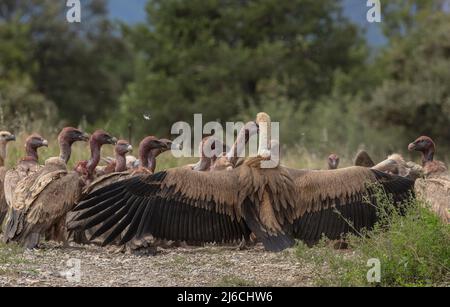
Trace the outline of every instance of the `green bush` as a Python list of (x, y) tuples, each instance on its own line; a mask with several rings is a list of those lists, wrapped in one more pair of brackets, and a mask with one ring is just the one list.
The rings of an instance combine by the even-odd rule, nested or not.
[[(347, 237), (350, 249), (345, 251), (332, 250), (331, 243), (324, 239), (318, 246), (310, 249), (300, 242), (297, 247), (297, 256), (307, 261), (312, 261), (318, 270), (316, 280), (318, 285), (335, 286), (437, 286), (450, 285), (450, 226), (442, 223), (423, 201), (413, 199), (409, 200), (404, 210), (393, 210), (392, 202), (382, 193), (378, 193), (379, 208), (381, 213), (379, 222), (372, 231), (368, 231), (362, 236), (353, 236)], [(368, 270), (367, 261), (372, 258), (379, 259), (381, 266), (381, 283), (369, 283), (366, 277)]]

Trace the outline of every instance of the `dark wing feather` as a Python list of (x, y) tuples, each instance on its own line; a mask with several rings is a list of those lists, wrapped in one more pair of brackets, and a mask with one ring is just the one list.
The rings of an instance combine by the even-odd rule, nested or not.
[(360, 234), (363, 228), (368, 229), (372, 228), (377, 220), (376, 198), (374, 196), (374, 190), (370, 187), (370, 183), (379, 183), (386, 193), (391, 194), (396, 205), (410, 197), (413, 188), (414, 182), (404, 177), (394, 176), (377, 171), (358, 167), (353, 167), (341, 170), (306, 172), (298, 173), (296, 180), (298, 199), (297, 208), (299, 213), (292, 226), (292, 232), (295, 237), (309, 243), (315, 243), (323, 236), (333, 239), (339, 239), (342, 234), (349, 233)]
[[(238, 188), (237, 180), (239, 174), (228, 171), (227, 176), (236, 176), (229, 179), (212, 179), (208, 182), (202, 181), (200, 186), (183, 189), (186, 185), (193, 184), (194, 176), (212, 176), (208, 174), (203, 175), (198, 172), (190, 171), (192, 177), (185, 174), (185, 178), (190, 181), (183, 182), (183, 174), (186, 170), (179, 171), (178, 182), (173, 183), (176, 174), (170, 175), (170, 170), (152, 175), (136, 176), (110, 185), (90, 193), (74, 210), (84, 210), (82, 214), (69, 224), (69, 228), (75, 227), (85, 229), (101, 224), (100, 228), (94, 233), (94, 238), (110, 231), (103, 244), (109, 244), (122, 234), (120, 244), (123, 244), (135, 237), (150, 235), (158, 239), (177, 240), (186, 240), (194, 243), (207, 242), (233, 242), (249, 237), (250, 231), (244, 220), (235, 210)], [(222, 194), (211, 195), (210, 191), (222, 189)]]

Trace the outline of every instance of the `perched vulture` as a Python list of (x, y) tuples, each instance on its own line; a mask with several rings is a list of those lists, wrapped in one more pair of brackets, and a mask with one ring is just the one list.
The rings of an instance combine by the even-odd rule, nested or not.
[[(91, 157), (89, 161), (84, 161), (77, 164), (75, 171), (68, 171), (66, 161), (60, 157), (66, 158), (70, 157), (70, 145), (76, 140), (86, 141), (86, 135), (80, 131), (75, 129), (68, 134), (72, 136), (60, 137), (60, 146), (64, 150), (59, 157), (47, 159), (43, 168), (20, 181), (16, 187), (14, 201), (10, 209), (4, 233), (6, 243), (12, 241), (17, 242), (27, 248), (34, 248), (38, 246), (41, 235), (45, 234), (51, 239), (66, 242), (65, 231), (65, 222), (67, 213), (79, 199), (83, 186), (92, 179), (93, 173), (98, 162), (101, 148), (105, 144), (115, 144), (116, 140), (105, 132), (100, 130), (95, 132), (90, 139)], [(68, 142), (61, 144), (61, 139)], [(63, 144), (69, 144), (68, 148)]]
[(14, 135), (7, 131), (0, 131), (0, 228), (2, 224), (7, 211), (7, 205), (5, 197), (4, 186), (5, 178), (7, 171), (5, 164), (7, 152), (7, 143), (16, 139)]
[(424, 177), (417, 180), (415, 184), (415, 190), (418, 195), (424, 199), (431, 205), (431, 209), (440, 217), (443, 222), (450, 223), (450, 174), (446, 165), (441, 161), (434, 160), (435, 148), (435, 144), (432, 139), (426, 136), (421, 136), (408, 146), (408, 150), (414, 150), (422, 153), (422, 164)]
[[(85, 210), (74, 222), (81, 222), (83, 230), (101, 224), (94, 234), (92, 239), (108, 232), (104, 245), (111, 243), (120, 236), (120, 245), (134, 238), (150, 235), (158, 239), (162, 239), (195, 242), (240, 242), (243, 237), (247, 239), (252, 231), (268, 251), (280, 251), (295, 244), (294, 238), (299, 238), (307, 242), (316, 242), (324, 234), (335, 240), (342, 234), (353, 230), (342, 218), (342, 216), (353, 222), (355, 229), (359, 230), (364, 227), (371, 228), (376, 221), (375, 199), (367, 183), (380, 183), (388, 193), (392, 194), (396, 201), (400, 201), (407, 197), (414, 183), (410, 180), (359, 167), (325, 171), (305, 171), (289, 169), (279, 166), (272, 168), (263, 168), (262, 163), (270, 157), (268, 131), (260, 131), (259, 153), (258, 157), (248, 158), (239, 166), (233, 169), (210, 172), (198, 172), (185, 168), (171, 169), (151, 175), (142, 175), (111, 184), (89, 194), (84, 199), (75, 209), (75, 211)], [(261, 130), (261, 122), (271, 123), (267, 114), (261, 113), (256, 117)], [(372, 204), (365, 203), (366, 195)], [(72, 229), (72, 223), (67, 226)]]
[(369, 167), (373, 167), (375, 164), (368, 153), (366, 151), (362, 150), (360, 150), (356, 155), (355, 159), (354, 160), (354, 165), (356, 166)]
[(2, 214), (4, 218), (12, 202), (13, 202), (14, 192), (18, 182), (24, 178), (35, 172), (40, 168), (38, 154), (38, 148), (48, 146), (48, 141), (38, 134), (33, 134), (26, 139), (25, 146), (26, 156), (20, 160), (17, 164), (15, 168), (8, 170), (4, 176), (4, 182), (3, 186), (4, 192), (4, 200), (0, 205), (0, 226), (3, 221)]
[(446, 165), (442, 161), (438, 161), (434, 160), (435, 148), (435, 144), (431, 138), (426, 136), (421, 136), (413, 142), (409, 144), (408, 149), (410, 151), (417, 151), (421, 152), (422, 156), (422, 163), (424, 174), (427, 177), (448, 173), (448, 169)]
[(338, 155), (333, 153), (334, 154), (330, 154), (328, 158), (328, 168), (329, 170), (336, 169), (338, 168), (340, 159)]

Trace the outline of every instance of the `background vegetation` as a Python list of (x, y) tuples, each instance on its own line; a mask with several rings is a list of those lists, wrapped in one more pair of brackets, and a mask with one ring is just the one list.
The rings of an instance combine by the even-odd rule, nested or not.
[[(333, 249), (333, 242), (324, 239), (319, 246), (312, 249), (300, 242), (296, 249), (297, 256), (308, 263), (312, 263), (316, 273), (315, 280), (318, 285), (325, 286), (412, 286), (416, 287), (431, 286), (450, 286), (450, 247), (448, 243), (450, 239), (450, 228), (448, 224), (444, 224), (437, 215), (427, 208), (429, 204), (425, 201), (420, 199), (411, 199), (402, 209), (396, 208), (381, 188), (377, 188), (377, 196), (380, 220), (371, 231), (363, 231), (364, 236), (351, 235), (346, 239), (351, 249), (339, 251)], [(378, 259), (380, 263), (380, 282), (369, 283), (367, 279), (367, 272), (374, 265), (367, 266), (369, 259)]]
[[(130, 138), (135, 144), (144, 135), (170, 136), (171, 123), (180, 120), (191, 121), (195, 112), (203, 113), (205, 121), (248, 120), (258, 111), (266, 111), (281, 123), (281, 135), (286, 153), (285, 158), (298, 166), (324, 166), (311, 160), (321, 161), (331, 152), (338, 152), (348, 164), (358, 148), (365, 147), (379, 160), (392, 151), (405, 151), (407, 144), (421, 134), (431, 135), (439, 145), (437, 157), (448, 161), (450, 149), (450, 19), (447, 11), (442, 9), (446, 1), (403, 0), (384, 1), (382, 26), (389, 43), (380, 50), (373, 52), (364, 39), (363, 30), (342, 15), (342, 2), (334, 0), (294, 0), (288, 1), (266, 0), (148, 0), (146, 22), (133, 25), (120, 24), (109, 20), (105, 0), (83, 0), (83, 15), (81, 24), (66, 23), (64, 1), (38, 0), (27, 1), (4, 0), (0, 5), (0, 128), (25, 133), (39, 131), (52, 141), (60, 126), (71, 124), (91, 130), (100, 126), (121, 137)], [(143, 114), (151, 115), (151, 120), (144, 120)]]

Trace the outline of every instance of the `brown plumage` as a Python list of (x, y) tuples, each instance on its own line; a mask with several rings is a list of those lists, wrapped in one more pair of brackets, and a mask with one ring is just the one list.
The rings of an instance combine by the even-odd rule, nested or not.
[(412, 150), (421, 152), (422, 156), (422, 169), (425, 178), (417, 180), (415, 184), (415, 190), (418, 195), (427, 201), (431, 205), (431, 209), (440, 217), (443, 222), (448, 223), (450, 222), (450, 175), (447, 166), (441, 161), (434, 160), (434, 156), (436, 148), (435, 144), (431, 138), (426, 136), (421, 136), (408, 146), (408, 150), (412, 151)]
[(0, 228), (7, 212), (7, 205), (6, 201), (4, 188), (5, 178), (7, 172), (7, 168), (5, 166), (6, 157), (7, 153), (7, 144), (11, 141), (15, 141), (15, 136), (7, 131), (0, 131)]
[[(65, 223), (66, 213), (70, 210), (80, 197), (82, 188), (92, 177), (92, 173), (95, 168), (102, 144), (114, 144), (115, 139), (103, 131), (97, 131), (90, 137), (91, 153), (91, 159), (83, 164), (79, 163), (74, 171), (68, 171), (66, 161), (59, 157), (48, 159), (43, 168), (19, 182), (15, 190), (15, 196), (8, 218), (4, 235), (6, 242), (14, 241), (28, 248), (35, 248), (39, 244), (40, 236), (46, 233), (52, 240), (65, 241)], [(71, 133), (63, 138), (69, 145), (74, 142), (73, 138), (68, 139), (71, 134), (77, 140), (86, 141), (86, 135), (79, 131), (71, 129)], [(70, 147), (60, 146), (66, 151), (64, 157), (70, 157)]]
[(360, 150), (356, 155), (354, 160), (354, 164), (355, 166), (368, 167), (373, 167), (375, 164), (368, 153), (366, 151), (362, 150)]
[(399, 154), (391, 154), (388, 158), (383, 161), (372, 167), (372, 169), (378, 170), (390, 174), (397, 175), (408, 178), (412, 180), (416, 180), (418, 178), (423, 176), (423, 168), (419, 165), (412, 162), (406, 162), (403, 157)]
[(328, 169), (336, 169), (338, 168), (340, 159), (338, 155), (333, 153), (329, 155), (327, 160), (328, 164)]
[[(91, 193), (76, 207), (76, 211), (85, 210), (77, 219), (83, 229), (88, 229), (99, 224), (103, 225), (94, 233), (93, 238), (101, 235), (106, 232), (110, 233), (103, 244), (108, 244), (121, 235), (120, 243), (125, 243), (133, 238), (148, 235), (161, 239), (195, 242), (236, 242), (246, 238), (253, 232), (269, 251), (280, 251), (295, 244), (294, 237), (310, 242), (317, 242), (323, 233), (333, 239), (351, 230), (334, 209), (339, 210), (343, 216), (353, 221), (357, 230), (366, 227), (370, 228), (376, 222), (376, 211), (372, 204), (366, 204), (364, 200), (366, 196), (374, 203), (375, 199), (371, 195), (371, 189), (366, 186), (366, 182), (379, 182), (397, 201), (405, 198), (413, 185), (410, 180), (359, 167), (327, 171), (305, 171), (289, 169), (279, 166), (275, 168), (261, 168), (262, 161), (268, 159), (265, 147), (260, 147), (260, 156), (248, 159), (240, 166), (234, 169), (211, 172), (198, 172), (185, 168), (176, 168), (150, 175), (138, 176), (115, 183)], [(260, 134), (260, 145), (269, 139), (263, 130)], [(262, 120), (269, 121), (269, 117), (259, 113), (259, 125)]]
[[(35, 133), (28, 137), (25, 142), (25, 149), (26, 153), (25, 157), (20, 160), (14, 168), (7, 171), (4, 178), (4, 182), (3, 186), (4, 190), (4, 198), (5, 202), (1, 206), (0, 211), (4, 213), (4, 217), (6, 214), (13, 201), (15, 189), (19, 181), (23, 179), (33, 173), (39, 170), (40, 166), (39, 163), (38, 152), (38, 148), (48, 146), (48, 141), (38, 134)], [(0, 219), (0, 225), (4, 222)]]
[[(125, 154), (129, 151), (130, 147), (127, 141), (117, 141), (116, 148), (116, 158), (119, 163), (116, 167), (115, 172), (99, 176), (88, 185), (84, 187), (82, 194), (85, 195), (94, 192), (103, 187), (122, 180), (144, 173), (148, 174), (154, 172), (150, 169), (144, 169), (145, 166), (141, 166), (138, 170), (132, 169), (126, 169), (126, 165)], [(154, 136), (144, 138), (141, 142), (139, 150), (141, 159), (147, 167), (150, 166), (144, 162), (147, 161), (152, 161), (152, 167), (156, 167), (156, 161), (154, 161), (155, 155), (158, 155), (163, 152), (169, 150), (172, 144), (170, 140), (165, 139), (159, 140)], [(70, 234), (73, 238), (74, 242), (79, 244), (88, 243), (85, 232), (83, 231), (79, 231), (73, 230)], [(69, 212), (67, 216), (67, 221), (68, 223), (73, 221), (81, 214), (79, 213)], [(87, 235), (92, 235), (92, 231), (86, 231)]]
[(448, 169), (446, 165), (441, 161), (437, 161), (433, 159), (435, 154), (436, 148), (435, 144), (431, 138), (427, 136), (421, 136), (413, 142), (409, 144), (408, 149), (410, 151), (417, 151), (421, 152), (422, 156), (422, 164), (424, 173), (426, 177), (430, 176), (439, 175), (443, 173), (447, 173)]

